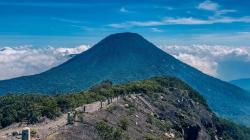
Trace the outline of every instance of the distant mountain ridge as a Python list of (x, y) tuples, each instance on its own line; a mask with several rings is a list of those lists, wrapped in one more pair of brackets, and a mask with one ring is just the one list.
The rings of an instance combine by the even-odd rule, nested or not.
[(241, 79), (230, 81), (230, 83), (231, 83), (246, 90), (250, 92), (250, 78), (244, 78), (246, 79)]
[(37, 75), (21, 77), (8, 80), (0, 81), (0, 94), (5, 94), (10, 92), (19, 93), (24, 93), (37, 92), (49, 94), (74, 92), (89, 88), (91, 86), (104, 80), (110, 80), (116, 83), (123, 83), (129, 81), (140, 80), (156, 76), (172, 76), (177, 77), (189, 84), (203, 95), (212, 109), (221, 116), (224, 116), (245, 124), (250, 124), (250, 120), (241, 118), (243, 118), (250, 115), (250, 97), (247, 92), (238, 87), (209, 76), (188, 65), (183, 63), (172, 56), (166, 53), (136, 33), (119, 33), (108, 36), (88, 50), (76, 56), (59, 66)]

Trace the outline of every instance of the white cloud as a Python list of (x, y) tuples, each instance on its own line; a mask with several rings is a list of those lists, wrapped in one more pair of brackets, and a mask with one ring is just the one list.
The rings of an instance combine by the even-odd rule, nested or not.
[(110, 24), (107, 26), (114, 28), (121, 28), (140, 27), (152, 27), (156, 26), (173, 25), (205, 25), (221, 23), (237, 23), (235, 22), (244, 23), (250, 23), (250, 16), (246, 16), (237, 18), (230, 17), (212, 16), (214, 17), (210, 17), (207, 19), (202, 19), (190, 17), (185, 17), (177, 18), (167, 17), (162, 20), (158, 21), (129, 21), (122, 23), (118, 23)]
[(204, 19), (198, 19), (190, 17), (188, 18), (175, 18), (177, 19), (172, 18), (168, 18), (164, 20), (165, 23), (172, 24), (177, 24), (182, 25), (180, 24), (189, 25), (201, 25), (208, 24), (225, 23), (232, 23), (239, 22), (246, 23), (250, 23), (250, 17), (246, 16), (246, 17), (235, 18), (229, 17), (222, 17), (218, 18), (216, 17), (212, 17), (208, 19), (202, 20)]
[(154, 32), (160, 32), (158, 33), (164, 32), (164, 31), (158, 28), (149, 28)]
[(212, 11), (214, 11), (218, 10), (220, 6), (218, 6), (220, 5), (216, 3), (209, 0), (205, 0), (205, 1), (199, 4), (197, 8), (200, 9)]
[(144, 22), (140, 21), (127, 21), (129, 22), (119, 23), (110, 24), (107, 26), (115, 28), (127, 28), (135, 26), (140, 26), (138, 27), (143, 26), (141, 27), (148, 26), (155, 26), (164, 25), (165, 23), (161, 21), (146, 21)]
[(214, 16), (218, 17), (226, 14), (229, 13), (237, 12), (237, 10), (227, 9), (221, 9), (221, 6), (217, 3), (213, 2), (209, 0), (207, 0), (201, 3), (197, 6), (197, 9), (210, 11), (214, 12)]
[(220, 16), (224, 15), (228, 13), (233, 13), (238, 11), (236, 10), (230, 10), (224, 9), (226, 10), (219, 10), (215, 12), (215, 16)]
[[(213, 16), (207, 17), (209, 18), (204, 18), (184, 17), (166, 17), (160, 20), (139, 21), (128, 21), (121, 23), (113, 23), (106, 26), (108, 26), (114, 28), (121, 28), (140, 27), (151, 27), (155, 26), (174, 25), (204, 25), (220, 23), (233, 23), (237, 22), (244, 23), (250, 23), (250, 16), (234, 17), (229, 17), (225, 15), (229, 13), (237, 12), (237, 10), (229, 9), (222, 9), (220, 5), (217, 3), (213, 2), (209, 0), (205, 0), (205, 1), (199, 4), (196, 8), (200, 9), (201, 10), (205, 10), (213, 12)], [(129, 12), (123, 7), (119, 10), (122, 12)]]
[(128, 13), (129, 12), (125, 7), (121, 7), (120, 10), (120, 12), (124, 13)]
[(62, 48), (64, 47), (58, 48), (49, 47), (45, 48), (36, 48), (31, 46), (9, 47), (4, 47), (0, 49), (0, 80), (7, 79), (20, 76), (36, 74), (47, 70), (60, 64), (66, 61), (70, 58), (69, 55), (73, 54), (77, 54), (82, 52), (88, 49), (90, 47), (85, 45), (83, 45), (73, 48)]
[(167, 24), (172, 24), (187, 25), (192, 25), (207, 24), (212, 24), (212, 21), (208, 20), (197, 19), (195, 18), (189, 17), (187, 18), (166, 18), (163, 22)]
[(170, 11), (177, 9), (176, 8), (168, 6), (164, 6), (156, 5), (152, 7), (156, 8), (154, 9), (162, 9)]
[(60, 54), (64, 56), (67, 56), (73, 54), (78, 54), (88, 49), (90, 47), (87, 45), (80, 45), (80, 46), (73, 48), (65, 48), (61, 47), (57, 48), (52, 48), (54, 49)]
[(216, 70), (216, 68), (218, 64), (217, 62), (211, 61), (210, 60), (210, 59), (205, 57), (197, 56), (191, 54), (187, 54), (183, 53), (184, 54), (180, 54), (174, 57), (176, 57), (177, 58), (185, 63), (186, 63), (198, 69), (203, 72), (213, 76), (218, 76), (218, 74)]
[[(223, 77), (218, 68), (222, 68), (221, 65), (226, 62), (237, 61), (238, 63), (242, 63), (248, 67), (249, 67), (248, 64), (250, 64), (250, 47), (238, 47), (232, 46), (212, 45), (214, 46), (206, 45), (197, 45), (185, 46), (172, 45), (168, 46), (160, 46), (161, 49), (172, 55), (178, 59), (198, 69), (207, 74), (224, 79), (229, 79), (232, 77)], [(222, 71), (226, 73), (228, 71), (230, 71), (230, 69), (222, 69)], [(233, 69), (235, 67), (232, 65), (229, 66)], [(238, 74), (241, 73), (239, 69)], [(247, 73), (244, 74), (249, 76)], [(236, 72), (235, 75), (237, 75), (237, 74)]]

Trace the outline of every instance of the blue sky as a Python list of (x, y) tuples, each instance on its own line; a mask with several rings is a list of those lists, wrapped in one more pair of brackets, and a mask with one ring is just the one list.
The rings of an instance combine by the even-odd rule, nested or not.
[[(111, 0), (103, 1), (93, 0), (89, 1), (77, 0), (21, 0), (0, 0), (0, 38), (1, 40), (0, 45), (10, 45), (31, 44), (39, 46), (50, 45), (58, 45), (73, 46), (84, 43), (90, 44), (94, 44), (106, 35), (113, 33), (126, 31), (137, 32), (156, 43), (163, 44), (215, 44), (238, 45), (250, 45), (250, 42), (245, 38), (249, 36), (250, 28), (250, 3), (246, 0), (157, 0), (151, 0), (136, 2), (129, 0)], [(231, 39), (233, 35), (233, 42)]]
[(120, 32), (136, 32), (142, 35), (154, 43), (163, 50), (184, 62), (210, 75), (227, 81), (240, 78), (250, 78), (250, 0), (142, 0), (138, 1), (132, 0), (31, 0), (0, 0), (0, 80), (26, 75), (39, 73), (64, 62), (68, 59), (67, 55), (73, 53), (80, 53), (96, 43), (109, 34)]

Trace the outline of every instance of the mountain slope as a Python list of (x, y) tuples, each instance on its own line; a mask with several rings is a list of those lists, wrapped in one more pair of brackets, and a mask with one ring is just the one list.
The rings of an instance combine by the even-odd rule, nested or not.
[[(228, 121), (222, 120), (215, 115), (209, 108), (202, 96), (182, 81), (176, 78), (170, 77), (155, 77), (146, 80), (131, 82), (119, 85), (114, 85), (109, 81), (105, 81), (92, 87), (88, 91), (77, 93), (57, 95), (53, 96), (34, 94), (8, 95), (0, 97), (1, 104), (0, 109), (0, 114), (5, 114), (0, 117), (0, 124), (5, 124), (13, 117), (17, 119), (18, 124), (13, 124), (0, 130), (0, 140), (17, 140), (19, 136), (10, 134), (14, 132), (19, 133), (25, 125), (22, 120), (33, 121), (37, 123), (28, 125), (32, 131), (32, 138), (36, 139), (51, 140), (124, 140), (132, 139), (161, 140), (169, 139), (192, 140), (248, 140), (250, 136), (250, 128), (234, 124)], [(67, 112), (71, 109), (72, 117), (67, 118)], [(110, 103), (104, 101), (104, 99), (113, 97)], [(47, 116), (53, 120), (43, 119)], [(59, 118), (53, 118), (63, 113)], [(20, 111), (20, 107), (27, 112)], [(103, 101), (102, 108), (100, 107), (101, 101)], [(81, 111), (84, 107), (86, 112)], [(33, 110), (34, 106), (39, 107)], [(67, 120), (71, 122), (67, 124)], [(30, 114), (33, 114), (31, 118)]]
[(250, 114), (250, 96), (242, 89), (230, 84), (204, 74), (201, 72), (181, 62), (158, 48), (138, 34), (132, 33), (119, 33), (108, 36), (90, 49), (78, 55), (61, 65), (43, 73), (36, 75), (23, 77), (2, 81), (0, 83), (0, 93), (4, 94), (8, 92), (38, 92), (50, 94), (63, 92), (64, 93), (85, 89), (99, 82), (107, 79), (112, 81), (115, 83), (120, 83), (128, 81), (139, 80), (155, 76), (160, 76), (165, 75), (174, 76), (179, 78), (187, 83), (202, 94), (208, 102), (209, 106), (218, 114), (238, 121), (244, 121), (245, 124), (249, 123), (250, 125), (249, 119), (241, 119)]
[(250, 79), (237, 79), (239, 80), (234, 80), (229, 82), (239, 87), (241, 87), (241, 88), (246, 90), (250, 92)]

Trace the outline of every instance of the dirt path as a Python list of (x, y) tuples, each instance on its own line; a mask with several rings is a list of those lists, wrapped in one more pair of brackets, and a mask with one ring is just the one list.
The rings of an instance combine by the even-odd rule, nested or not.
[[(39, 137), (43, 139), (45, 137), (51, 134), (52, 134), (61, 127), (67, 124), (67, 113), (66, 113), (64, 114), (56, 119), (57, 120), (46, 120), (45, 122), (36, 124), (34, 125), (21, 125), (21, 123), (14, 124), (10, 126), (3, 129), (0, 129), (0, 140), (3, 140), (16, 139), (11, 136), (11, 135), (14, 131), (15, 132), (21, 133), (21, 132), (24, 127), (28, 127), (37, 131), (39, 135), (44, 137)], [(75, 109), (77, 110), (83, 110), (83, 109), (85, 105), (85, 112), (87, 113), (91, 113), (100, 110), (101, 106), (101, 102), (99, 101), (84, 105), (82, 106)], [(121, 97), (117, 97), (112, 99), (112, 102), (107, 100), (103, 101), (102, 103), (102, 107), (105, 108), (109, 105), (113, 103), (118, 101), (120, 98)]]
[(12, 132), (16, 132), (21, 133), (22, 129), (25, 127), (30, 127), (32, 131), (32, 129), (33, 129), (37, 131), (41, 135), (47, 134), (54, 129), (58, 128), (64, 125), (66, 125), (67, 121), (67, 114), (63, 114), (63, 115), (59, 117), (55, 120), (51, 120), (41, 123), (33, 125), (25, 125), (17, 126), (20, 124), (16, 124), (0, 130), (0, 139), (7, 138), (6, 134), (11, 134)]

